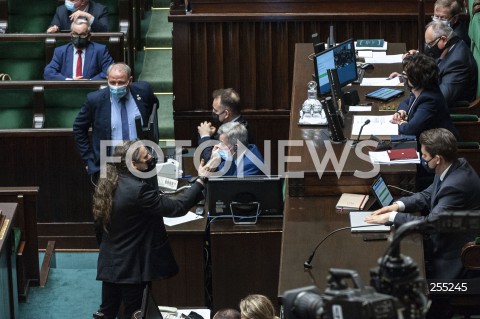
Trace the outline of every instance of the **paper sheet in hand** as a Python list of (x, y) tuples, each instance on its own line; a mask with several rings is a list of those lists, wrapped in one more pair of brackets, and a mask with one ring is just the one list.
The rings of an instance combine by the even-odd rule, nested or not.
[(353, 120), (352, 135), (352, 139), (357, 137), (359, 133), (361, 127), (365, 122), (368, 118), (370, 121), (370, 123), (364, 126), (362, 132), (362, 137), (370, 137), (370, 135), (383, 136), (398, 135), (398, 125), (390, 122), (392, 115), (374, 116), (354, 115)]
[(372, 211), (355, 211), (349, 213), (350, 215), (350, 219), (351, 227), (353, 227), (371, 225), (370, 227), (366, 227), (352, 228), (351, 231), (352, 233), (357, 232), (389, 232), (390, 230), (390, 226), (387, 226), (375, 224), (371, 224), (364, 222), (364, 218), (367, 216), (371, 215)]

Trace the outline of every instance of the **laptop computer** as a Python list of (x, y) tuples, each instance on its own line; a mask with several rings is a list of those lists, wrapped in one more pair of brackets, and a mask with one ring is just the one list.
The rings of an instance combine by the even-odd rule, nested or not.
[(372, 190), (377, 201), (380, 206), (383, 207), (387, 206), (393, 203), (394, 199), (387, 185), (381, 175), (379, 175), (375, 181), (372, 186)]

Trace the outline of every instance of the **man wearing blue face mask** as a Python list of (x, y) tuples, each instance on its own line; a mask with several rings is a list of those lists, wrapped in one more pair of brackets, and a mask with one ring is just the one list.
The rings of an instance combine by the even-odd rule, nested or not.
[[(73, 130), (76, 143), (89, 175), (97, 174), (100, 169), (100, 140), (135, 140), (139, 138), (136, 132), (135, 117), (140, 116), (143, 127), (147, 126), (150, 117), (158, 110), (158, 100), (154, 94), (150, 85), (145, 82), (133, 82), (129, 66), (123, 63), (115, 63), (108, 68), (108, 87), (88, 94), (85, 102), (75, 120)], [(88, 131), (92, 127), (92, 138), (90, 143)], [(152, 137), (152, 141), (158, 144), (158, 135)], [(158, 123), (154, 123), (153, 127), (158, 127)]]
[(437, 0), (434, 5), (434, 14), (432, 17), (432, 21), (439, 21), (444, 23), (451, 27), (456, 35), (466, 43), (469, 48), (470, 46), (470, 38), (468, 35), (468, 26), (463, 20), (462, 22), (461, 16), (467, 14), (462, 2), (464, 1), (452, 0)]
[[(441, 128), (424, 131), (420, 136), (422, 159), (422, 165), (436, 173), (433, 183), (423, 191), (407, 197), (403, 197), (390, 205), (373, 212), (371, 216), (365, 218), (365, 222), (381, 224), (391, 220), (397, 228), (410, 221), (430, 219), (444, 212), (476, 210), (480, 210), (480, 179), (475, 171), (464, 158), (457, 158), (457, 142), (454, 135), (448, 130)], [(440, 234), (434, 233), (424, 241), (426, 277), (431, 279), (442, 280), (465, 279), (479, 276), (480, 274), (465, 269), (461, 260), (461, 251), (463, 246), (478, 235), (475, 231), (467, 231), (463, 233)], [(440, 300), (434, 299), (426, 318), (450, 318), (448, 306), (448, 300)], [(414, 215), (410, 213), (428, 211), (426, 216)]]
[(219, 143), (213, 147), (211, 158), (204, 167), (208, 171), (218, 171), (218, 174), (224, 176), (234, 176), (241, 177), (251, 175), (263, 175), (262, 167), (264, 166), (264, 160), (256, 144), (248, 144), (248, 132), (243, 124), (236, 122), (229, 122), (220, 126), (218, 131), (219, 135)]
[(69, 31), (71, 23), (81, 16), (87, 17), (92, 32), (107, 32), (109, 31), (107, 7), (94, 1), (84, 0), (65, 0), (65, 4), (58, 7), (49, 27), (47, 33), (65, 32)]

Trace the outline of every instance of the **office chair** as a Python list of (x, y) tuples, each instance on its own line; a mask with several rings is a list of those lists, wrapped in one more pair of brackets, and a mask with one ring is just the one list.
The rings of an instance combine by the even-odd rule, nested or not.
[[(454, 309), (456, 314), (462, 315), (465, 319), (469, 319), (473, 315), (480, 315), (480, 295), (460, 295), (454, 296), (451, 300), (451, 305)], [(470, 270), (476, 271), (480, 271), (480, 237), (477, 237), (475, 241), (466, 243), (463, 247), (461, 254), (462, 262), (465, 267)]]

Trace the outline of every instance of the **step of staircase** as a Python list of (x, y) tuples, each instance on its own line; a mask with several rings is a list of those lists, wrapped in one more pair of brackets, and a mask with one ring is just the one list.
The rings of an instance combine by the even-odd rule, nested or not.
[(172, 49), (146, 49), (142, 71), (137, 80), (149, 82), (152, 86), (155, 93), (167, 93), (172, 92), (173, 88), (172, 69)]

